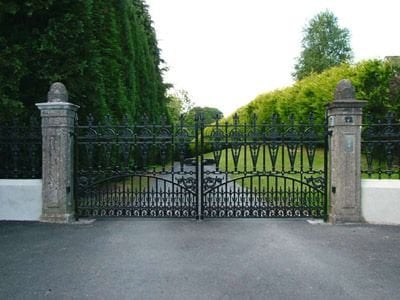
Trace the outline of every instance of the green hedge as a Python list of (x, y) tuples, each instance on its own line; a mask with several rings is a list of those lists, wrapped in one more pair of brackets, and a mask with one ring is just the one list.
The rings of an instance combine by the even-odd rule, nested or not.
[[(390, 61), (384, 60), (367, 60), (354, 65), (344, 64), (340, 66), (332, 68), (320, 74), (314, 74), (303, 79), (286, 88), (277, 90), (257, 96), (253, 101), (237, 110), (236, 112), (240, 118), (241, 122), (249, 122), (251, 116), (256, 113), (258, 122), (268, 122), (273, 114), (278, 114), (281, 120), (287, 120), (290, 114), (294, 114), (297, 120), (306, 121), (310, 112), (314, 112), (316, 122), (323, 122), (325, 115), (326, 105), (334, 99), (334, 92), (339, 81), (345, 78), (350, 79), (355, 87), (356, 91), (356, 98), (360, 100), (366, 100), (369, 102), (363, 111), (370, 113), (379, 118), (385, 115), (388, 111), (392, 111), (400, 115), (400, 67), (396, 64)], [(232, 115), (225, 120), (231, 123)]]
[(50, 84), (55, 81), (60, 81), (65, 84), (70, 94), (70, 101), (80, 106), (79, 115), (85, 116), (90, 112), (98, 118), (110, 113), (116, 120), (121, 120), (126, 113), (133, 121), (146, 113), (150, 119), (158, 120), (162, 114), (166, 112), (165, 86), (161, 76), (161, 60), (156, 37), (149, 12), (144, 0), (120, 0), (116, 1), (96, 0), (51, 0), (29, 1), (4, 0), (0, 7), (0, 120), (12, 114), (31, 113), (36, 110), (35, 103), (45, 101)]

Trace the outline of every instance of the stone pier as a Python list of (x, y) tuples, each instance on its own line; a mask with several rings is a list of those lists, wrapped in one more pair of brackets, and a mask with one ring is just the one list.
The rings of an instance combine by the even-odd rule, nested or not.
[(361, 140), (362, 108), (366, 103), (366, 101), (355, 100), (355, 90), (350, 81), (345, 79), (339, 82), (335, 92), (335, 100), (328, 107), (328, 126), (331, 133), (330, 144), (330, 165), (329, 172), (330, 184), (329, 188), (330, 200), (329, 222), (334, 223), (357, 222), (362, 222), (361, 207), (361, 173), (360, 169), (361, 157)]
[(73, 159), (74, 123), (78, 106), (68, 102), (68, 94), (65, 86), (61, 83), (53, 83), (48, 93), (48, 102), (35, 104), (41, 112), (42, 126), (42, 159), (43, 163), (42, 170), (42, 193), (43, 205), (41, 219), (44, 222), (56, 222), (63, 223), (75, 221), (74, 211), (73, 186)]

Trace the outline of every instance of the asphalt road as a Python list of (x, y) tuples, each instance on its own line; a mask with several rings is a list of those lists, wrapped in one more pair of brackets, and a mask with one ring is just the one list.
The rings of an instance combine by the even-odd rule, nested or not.
[(400, 226), (345, 225), (333, 226), (324, 224), (312, 225), (303, 220), (207, 220), (203, 221), (181, 220), (110, 219), (97, 221), (88, 225), (57, 225), (34, 223), (0, 222), (0, 299), (400, 299)]

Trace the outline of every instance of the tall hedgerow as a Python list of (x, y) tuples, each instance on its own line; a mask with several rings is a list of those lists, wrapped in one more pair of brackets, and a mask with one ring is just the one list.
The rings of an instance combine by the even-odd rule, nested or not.
[(34, 104), (45, 100), (46, 92), (53, 81), (61, 81), (66, 85), (70, 95), (70, 101), (81, 106), (79, 113), (81, 117), (91, 113), (98, 118), (110, 113), (115, 119), (121, 119), (126, 113), (132, 121), (146, 113), (150, 119), (158, 119), (161, 114), (166, 113), (165, 86), (162, 79), (160, 66), (161, 60), (155, 33), (147, 6), (143, 0), (120, 0), (116, 1), (96, 0), (56, 0), (26, 1), (4, 0), (0, 6), (0, 119), (14, 114), (31, 113), (36, 110)]

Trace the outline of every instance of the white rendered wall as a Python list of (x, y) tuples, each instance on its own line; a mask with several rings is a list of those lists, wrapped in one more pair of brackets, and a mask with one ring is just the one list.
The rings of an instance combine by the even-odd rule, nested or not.
[(362, 214), (366, 222), (377, 224), (400, 224), (400, 180), (379, 180), (368, 179), (362, 180), (361, 191), (361, 195)]
[[(0, 220), (39, 221), (42, 211), (42, 182), (40, 179), (28, 180), (19, 180), (0, 180)], [(400, 180), (373, 180), (367, 179), (362, 181), (362, 214), (366, 222), (378, 224), (400, 224)]]
[(12, 180), (0, 179), (0, 220), (36, 221), (39, 221), (42, 211), (42, 179), (37, 179), (30, 180), (20, 179)]

